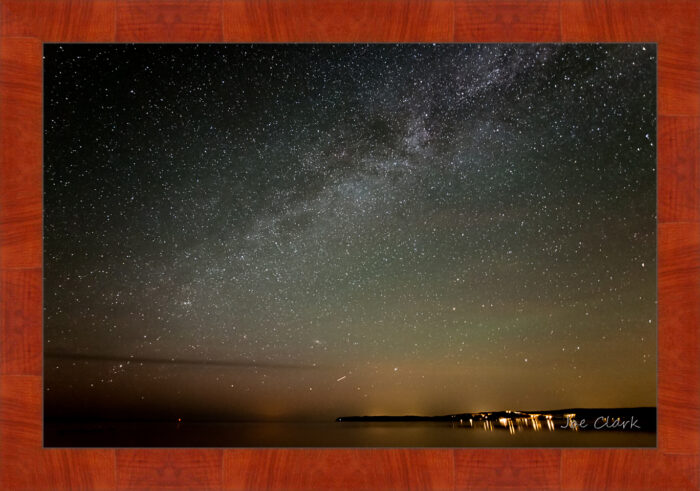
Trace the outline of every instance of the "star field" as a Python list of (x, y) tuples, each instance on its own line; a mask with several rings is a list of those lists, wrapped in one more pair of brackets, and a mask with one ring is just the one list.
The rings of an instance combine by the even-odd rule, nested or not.
[(275, 419), (328, 420), (344, 414), (440, 414), (463, 411), (656, 405), (656, 45), (350, 45), (45, 45), (45, 396), (47, 417), (81, 414), (134, 418)]

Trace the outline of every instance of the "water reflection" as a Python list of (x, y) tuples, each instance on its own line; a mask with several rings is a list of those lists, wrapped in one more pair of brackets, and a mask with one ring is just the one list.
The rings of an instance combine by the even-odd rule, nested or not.
[(303, 423), (285, 422), (231, 423), (178, 422), (166, 423), (149, 422), (129, 423), (116, 422), (98, 423), (46, 423), (45, 442), (46, 446), (93, 447), (105, 446), (110, 447), (303, 447), (635, 447), (639, 446), (652, 447), (656, 445), (655, 433), (648, 431), (591, 431), (566, 428), (564, 419), (546, 418), (492, 416), (488, 418), (464, 418), (449, 422), (365, 422), (335, 423)]
[(45, 421), (45, 445), (51, 447), (114, 446), (145, 447), (151, 446), (166, 447), (188, 446), (199, 447), (472, 447), (651, 447), (656, 446), (656, 408), (621, 408), (601, 409), (577, 408), (564, 410), (535, 412), (509, 411), (455, 414), (435, 417), (343, 417), (334, 422), (192, 422), (180, 418), (171, 422), (122, 422), (114, 421), (92, 422), (57, 422)]
[(556, 428), (566, 431), (579, 431), (579, 425), (576, 421), (576, 413), (570, 413), (560, 415), (533, 413), (526, 413), (514, 411), (506, 411), (505, 415), (490, 413), (481, 413), (472, 418), (460, 418), (459, 421), (452, 424), (452, 428), (473, 429), (481, 429), (485, 431), (493, 431), (497, 429), (507, 430), (511, 434), (524, 431), (555, 431)]

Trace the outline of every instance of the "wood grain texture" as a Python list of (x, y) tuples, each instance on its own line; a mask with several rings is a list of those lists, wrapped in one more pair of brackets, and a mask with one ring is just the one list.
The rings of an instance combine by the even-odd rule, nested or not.
[(422, 41), (447, 42), (453, 41), (454, 13), (452, 0), (391, 0), (379, 1), (357, 0), (308, 0), (270, 1), (224, 0), (223, 24), (225, 41), (230, 42), (416, 42)]
[(193, 2), (186, 0), (120, 0), (117, 5), (117, 40), (121, 42), (223, 42), (222, 27), (222, 7), (221, 0), (201, 0)]
[(659, 371), (658, 383), (659, 399), (659, 428), (658, 445), (660, 450), (671, 453), (700, 453), (700, 232), (700, 223), (667, 223), (659, 225)]
[(3, 37), (34, 37), (46, 42), (60, 41), (65, 42), (104, 42), (113, 41), (115, 37), (115, 16), (116, 0), (3, 0), (0, 15), (2, 20), (1, 31)]
[(562, 489), (587, 491), (600, 490), (697, 490), (699, 485), (698, 479), (697, 458), (689, 456), (668, 455), (652, 450), (612, 450), (599, 449), (595, 450), (562, 450)]
[(241, 491), (267, 489), (288, 490), (441, 490), (453, 489), (454, 477), (453, 450), (401, 449), (286, 449), (262, 449), (258, 450), (227, 450), (224, 454), (224, 489)]
[(536, 489), (541, 490), (558, 489), (560, 476), (560, 451), (556, 449), (471, 449), (467, 450), (455, 450), (455, 490), (520, 489)]
[(0, 461), (0, 489), (6, 490), (49, 491), (76, 490), (114, 490), (115, 463), (114, 450), (92, 450), (42, 449), (41, 396), (41, 376), (0, 376)]
[(660, 222), (700, 221), (700, 118), (690, 117), (661, 117), (658, 121), (659, 148), (658, 163), (658, 216)]
[(0, 269), (15, 268), (39, 268), (42, 264), (41, 225), (42, 147), (42, 116), (41, 112), (42, 90), (42, 49), (38, 40), (26, 38), (6, 38), (0, 44)]
[(139, 491), (147, 489), (158, 490), (220, 490), (222, 486), (222, 450), (204, 449), (191, 450), (175, 449), (126, 449), (117, 451), (117, 489)]
[(42, 307), (41, 291), (42, 283), (42, 273), (40, 269), (0, 270), (0, 374), (10, 374), (41, 375), (42, 367), (42, 321), (41, 317)]
[(590, 42), (597, 41), (620, 42), (658, 42), (659, 113), (663, 115), (685, 115), (700, 116), (700, 2), (693, 0), (645, 0), (637, 1), (615, 0), (561, 0), (561, 15), (562, 41), (567, 42)]
[[(700, 2), (689, 0), (642, 1), (606, 0), (567, 0), (544, 2), (492, 1), (361, 0), (217, 1), (75, 0), (2, 0), (0, 10), (0, 161), (0, 292), (3, 296), (0, 332), (0, 371), (36, 373), (40, 337), (15, 322), (31, 324), (42, 315), (33, 279), (41, 265), (41, 41), (108, 41), (117, 38), (122, 42), (297, 41), (341, 42), (394, 41), (557, 41), (557, 27), (563, 41), (655, 41), (659, 43), (659, 106), (662, 114), (684, 116), (660, 118), (659, 126), (659, 304), (659, 450), (540, 450), (536, 449), (410, 450), (117, 450), (77, 450), (41, 449), (41, 376), (0, 375), (0, 490), (112, 489), (384, 489), (553, 489), (699, 489), (700, 446), (698, 432), (698, 284), (698, 219), (698, 118), (700, 111)], [(34, 306), (25, 312), (22, 301)]]
[(561, 40), (560, 23), (560, 12), (558, 3), (545, 0), (523, 0), (498, 2), (498, 8), (494, 8), (494, 2), (486, 0), (456, 2), (455, 13), (455, 41), (460, 42), (557, 42)]

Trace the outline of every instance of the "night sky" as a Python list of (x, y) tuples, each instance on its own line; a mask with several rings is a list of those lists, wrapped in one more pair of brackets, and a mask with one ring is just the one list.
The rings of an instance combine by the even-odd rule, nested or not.
[(329, 420), (349, 414), (437, 414), (485, 410), (656, 405), (656, 46), (613, 45), (45, 45), (44, 318), (46, 417), (255, 420)]

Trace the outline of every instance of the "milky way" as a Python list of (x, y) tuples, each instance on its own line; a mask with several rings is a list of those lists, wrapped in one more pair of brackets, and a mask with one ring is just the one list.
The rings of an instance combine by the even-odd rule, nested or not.
[(441, 414), (460, 411), (656, 405), (656, 47), (637, 45), (45, 45), (45, 416), (88, 415), (98, 417), (328, 420), (344, 414)]

